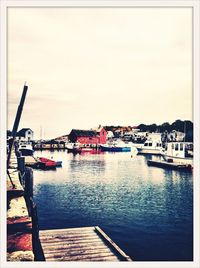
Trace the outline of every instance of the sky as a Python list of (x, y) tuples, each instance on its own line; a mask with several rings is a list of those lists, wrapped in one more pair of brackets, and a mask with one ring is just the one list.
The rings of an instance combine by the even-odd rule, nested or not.
[(22, 7), (8, 7), (8, 16), (7, 46), (8, 52), (7, 70), (8, 80), (8, 112), (7, 121), (8, 129), (12, 129), (15, 116), (25, 81), (29, 87), (19, 128), (30, 127), (34, 132), (34, 138), (53, 138), (68, 134), (73, 128), (80, 129), (88, 129), (100, 125), (112, 125), (135, 126), (141, 123), (149, 124), (154, 123), (172, 122), (178, 119), (192, 121), (192, 8), (144, 8), (124, 8), (85, 8), (78, 7), (74, 8)]

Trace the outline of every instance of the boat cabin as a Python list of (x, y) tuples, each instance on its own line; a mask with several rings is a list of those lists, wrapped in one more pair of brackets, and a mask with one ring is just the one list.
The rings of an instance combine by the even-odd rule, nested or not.
[(167, 146), (166, 154), (169, 156), (175, 157), (179, 157), (184, 158), (185, 156), (185, 146), (186, 146), (184, 142), (171, 142), (173, 143), (168, 143)]
[(145, 148), (162, 148), (162, 143), (160, 141), (156, 141), (149, 140), (145, 141), (145, 142), (143, 146)]

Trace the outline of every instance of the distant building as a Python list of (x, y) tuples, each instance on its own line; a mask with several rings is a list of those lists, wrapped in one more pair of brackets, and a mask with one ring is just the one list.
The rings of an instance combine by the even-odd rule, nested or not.
[(172, 130), (168, 135), (167, 137), (169, 141), (181, 141), (179, 142), (184, 141), (185, 135), (183, 132), (175, 131), (177, 130)]
[(105, 144), (107, 139), (107, 133), (103, 127), (99, 127), (98, 129), (94, 130), (84, 130), (72, 129), (72, 130), (69, 135), (69, 140), (72, 142), (78, 142), (82, 144), (83, 145), (92, 145)]
[(16, 137), (18, 140), (29, 141), (33, 140), (33, 136), (34, 132), (29, 128), (24, 128), (19, 131), (17, 133)]
[(108, 139), (112, 139), (114, 136), (113, 132), (111, 131), (107, 131), (107, 137)]
[(58, 137), (54, 139), (54, 140), (58, 142), (62, 142), (66, 143), (70, 140), (69, 139), (68, 135), (65, 135)]
[(148, 140), (161, 141), (161, 138), (162, 134), (160, 133), (156, 133), (152, 132), (154, 133), (148, 133)]

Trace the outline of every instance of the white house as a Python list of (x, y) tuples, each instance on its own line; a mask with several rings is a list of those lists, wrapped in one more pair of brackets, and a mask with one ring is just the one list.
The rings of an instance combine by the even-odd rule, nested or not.
[(19, 140), (25, 141), (29, 141), (33, 140), (33, 136), (34, 132), (29, 128), (25, 128), (21, 129), (21, 130), (17, 132), (16, 138)]
[(168, 140), (171, 141), (181, 141), (179, 142), (184, 141), (185, 134), (183, 132), (175, 131), (177, 130), (172, 130), (168, 135)]
[(108, 139), (112, 139), (114, 136), (113, 132), (111, 131), (107, 131), (107, 137)]
[(163, 134), (159, 133), (149, 133), (148, 136), (148, 140), (161, 141), (161, 135)]

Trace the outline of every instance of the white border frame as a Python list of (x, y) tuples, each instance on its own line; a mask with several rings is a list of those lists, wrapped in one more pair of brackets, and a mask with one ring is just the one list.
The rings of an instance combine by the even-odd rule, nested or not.
[[(1, 192), (0, 196), (1, 212), (0, 210), (1, 225), (0, 236), (1, 240), (0, 267), (7, 267), (70, 267), (139, 267), (143, 268), (148, 267), (160, 267), (200, 268), (200, 247), (199, 243), (200, 233), (199, 229), (200, 223), (200, 214), (199, 210), (200, 200), (200, 85), (199, 80), (200, 70), (199, 66), (200, 60), (199, 48), (200, 48), (199, 36), (200, 28), (200, 0), (175, 0), (177, 1), (171, 0), (166, 1), (162, 0), (153, 1), (149, 0), (145, 1), (141, 0), (112, 0), (92, 0), (88, 1), (82, 0), (77, 1), (59, 0), (28, 0), (24, 1), (12, 0), (0, 0), (1, 36), (0, 34), (1, 45), (0, 58), (1, 62), (0, 77), (1, 77), (0, 84), (0, 141), (1, 139), (0, 156), (1, 165), (0, 172), (0, 186)], [(1, 204), (6, 204), (6, 160), (6, 137), (7, 97), (7, 15), (7, 8), (11, 7), (192, 7), (193, 9), (193, 109), (194, 131), (194, 184), (193, 188), (194, 194), (193, 208), (194, 212), (194, 262), (121, 262), (117, 263), (81, 262), (6, 262), (6, 206)]]

